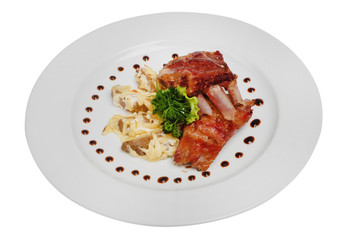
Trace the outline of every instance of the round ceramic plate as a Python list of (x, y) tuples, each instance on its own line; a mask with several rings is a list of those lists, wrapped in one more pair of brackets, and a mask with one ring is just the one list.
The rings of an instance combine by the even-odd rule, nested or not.
[[(245, 23), (233, 19), (211, 15), (188, 13), (163, 13), (132, 18), (105, 26), (79, 39), (64, 50), (49, 64), (36, 83), (29, 100), (26, 116), (26, 134), (32, 154), (42, 172), (59, 191), (78, 204), (100, 214), (116, 219), (139, 224), (167, 226), (195, 224), (214, 220), (234, 215), (259, 205), (283, 189), (304, 167), (315, 147), (321, 130), (321, 102), (317, 88), (308, 70), (292, 51), (276, 39), (259, 29)], [(174, 165), (172, 159), (151, 162), (133, 157), (121, 150), (121, 141), (115, 134), (101, 135), (103, 129), (114, 114), (124, 114), (123, 110), (112, 104), (111, 87), (118, 84), (137, 86), (135, 78), (136, 68), (148, 65), (158, 72), (175, 54), (182, 55), (198, 50), (209, 51), (220, 51), (232, 71), (238, 75), (238, 86), (244, 98), (257, 99), (251, 120), (230, 139), (206, 172)]]

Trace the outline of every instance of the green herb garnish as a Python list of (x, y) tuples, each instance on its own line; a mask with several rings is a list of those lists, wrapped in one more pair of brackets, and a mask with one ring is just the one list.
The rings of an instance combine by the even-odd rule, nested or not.
[(199, 100), (195, 97), (189, 98), (186, 93), (186, 87), (181, 87), (179, 86), (175, 88), (171, 87), (165, 90), (158, 90), (155, 97), (152, 101), (152, 103), (154, 106), (153, 114), (157, 114), (160, 118), (164, 120), (162, 129), (165, 134), (171, 133), (175, 137), (180, 137), (182, 134), (179, 127), (184, 124), (188, 124), (194, 121), (199, 119), (198, 113), (199, 109), (197, 105)]

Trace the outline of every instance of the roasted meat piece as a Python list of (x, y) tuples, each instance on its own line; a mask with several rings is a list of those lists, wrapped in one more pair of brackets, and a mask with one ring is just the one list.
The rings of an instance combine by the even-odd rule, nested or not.
[(175, 59), (166, 64), (163, 69), (159, 72), (158, 78), (161, 85), (167, 88), (171, 86), (176, 87), (178, 86), (187, 87), (187, 95), (198, 97), (201, 118), (191, 124), (184, 127), (183, 135), (175, 154), (174, 160), (176, 164), (190, 164), (191, 166), (203, 171), (207, 169), (214, 160), (222, 148), (238, 129), (242, 127), (252, 116), (252, 112), (253, 100), (243, 100), (239, 91), (236, 80), (237, 76), (231, 72), (228, 66), (224, 61), (222, 54), (218, 51), (214, 52), (205, 52), (198, 51)]
[(255, 101), (246, 101), (244, 106), (236, 107), (235, 114), (235, 121), (227, 120), (220, 114), (216, 108), (212, 105), (212, 115), (203, 115), (200, 120), (196, 121), (189, 125), (185, 126), (183, 134), (175, 154), (174, 159), (175, 163), (180, 165), (187, 164), (191, 164), (191, 166), (199, 170), (203, 171), (207, 170), (210, 165), (215, 159), (220, 151), (228, 140), (232, 137), (235, 132), (240, 128), (251, 118), (252, 114), (251, 105), (252, 107)]
[(200, 92), (204, 92), (206, 90), (212, 85), (222, 83), (222, 82), (235, 80), (237, 76), (233, 74), (226, 63), (224, 62), (222, 54), (219, 51), (213, 52), (196, 51), (185, 56), (179, 57), (167, 63), (159, 73), (158, 77), (160, 84), (167, 88), (171, 86), (176, 87), (178, 86), (187, 87), (187, 96), (197, 96)]

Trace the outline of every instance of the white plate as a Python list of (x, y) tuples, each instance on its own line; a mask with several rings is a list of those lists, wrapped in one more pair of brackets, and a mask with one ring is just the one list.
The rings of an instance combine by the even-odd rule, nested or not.
[[(138, 17), (114, 23), (99, 29), (81, 38), (62, 51), (48, 66), (37, 81), (29, 100), (26, 116), (26, 134), (31, 151), (41, 171), (58, 190), (75, 202), (93, 211), (112, 218), (133, 223), (164, 226), (185, 225), (206, 222), (234, 215), (261, 204), (284, 188), (304, 167), (315, 147), (321, 130), (321, 103), (317, 88), (309, 72), (300, 60), (283, 44), (268, 34), (250, 25), (233, 19), (211, 15), (188, 13), (165, 13)], [(239, 130), (224, 147), (209, 169), (210, 175), (205, 177), (198, 171), (173, 165), (171, 158), (156, 163), (134, 158), (121, 151), (119, 138), (113, 134), (102, 137), (101, 132), (113, 114), (122, 112), (112, 104), (110, 90), (113, 85), (119, 84), (136, 86), (133, 64), (148, 65), (157, 71), (172, 58), (173, 53), (183, 55), (196, 50), (221, 51), (231, 70), (239, 76), (238, 80), (240, 91), (245, 98), (259, 98), (265, 101), (263, 105), (254, 107), (253, 119), (260, 119), (261, 124), (254, 128), (249, 123)], [(243, 140), (250, 135), (256, 138), (252, 144), (245, 144)], [(167, 182), (159, 184), (158, 179), (163, 176), (168, 178)], [(223, 161), (230, 163), (227, 167), (220, 166)], [(250, 87), (255, 88), (255, 93), (246, 91)], [(244, 153), (242, 157), (236, 158), (238, 152)], [(244, 78), (251, 78), (250, 82), (244, 83)], [(176, 177), (183, 180), (179, 183), (175, 182)], [(151, 176), (149, 180), (144, 180), (145, 175)], [(96, 145), (88, 144), (95, 139)], [(137, 170), (140, 174), (134, 175), (133, 170)], [(87, 130), (89, 134), (83, 134), (82, 130)], [(142, 59), (148, 55), (148, 62)], [(85, 118), (92, 120), (85, 124)], [(93, 111), (85, 111), (90, 106)]]

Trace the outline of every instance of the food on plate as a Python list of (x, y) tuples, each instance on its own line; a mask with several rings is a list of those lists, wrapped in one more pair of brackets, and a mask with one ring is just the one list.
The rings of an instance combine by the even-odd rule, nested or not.
[(171, 86), (176, 87), (178, 86), (187, 87), (186, 91), (188, 96), (192, 97), (204, 92), (206, 90), (212, 85), (218, 84), (223, 82), (235, 80), (237, 76), (231, 72), (228, 66), (224, 61), (222, 54), (218, 51), (212, 52), (197, 51), (184, 56), (179, 57), (171, 61), (164, 66), (162, 70), (159, 71), (158, 77), (160, 84), (167, 88)]
[(165, 158), (172, 157), (179, 143), (179, 139), (171, 135), (162, 133), (161, 121), (156, 114), (153, 114), (154, 107), (151, 102), (156, 94), (155, 92), (156, 88), (153, 88), (153, 82), (157, 75), (151, 68), (147, 67), (145, 68), (141, 68), (136, 75), (137, 82), (142, 89), (132, 89), (131, 86), (125, 86), (115, 85), (112, 89), (113, 104), (132, 113), (125, 115), (114, 115), (104, 129), (102, 134), (105, 135), (112, 132), (118, 135), (123, 143), (121, 149), (135, 157), (143, 158), (150, 161), (157, 161)]
[(179, 139), (168, 134), (164, 134), (161, 130), (161, 121), (156, 116), (151, 114), (151, 112), (137, 112), (125, 116), (121, 115), (114, 115), (110, 120), (103, 132), (104, 135), (113, 132), (117, 134), (123, 142), (121, 149), (135, 157), (143, 158), (152, 161), (157, 161), (165, 158), (172, 157), (179, 143)]
[[(202, 171), (206, 170), (215, 159), (218, 154), (227, 141), (232, 137), (234, 133), (248, 121), (252, 115), (252, 111), (251, 107), (255, 104), (253, 100), (243, 100), (239, 91), (236, 80), (237, 76), (231, 72), (224, 60), (222, 54), (218, 51), (214, 52), (195, 52), (175, 59), (166, 64), (160, 72), (158, 76), (160, 83), (166, 87), (175, 87), (179, 86), (188, 88), (186, 91), (189, 96), (198, 96), (201, 118), (191, 124), (184, 127), (183, 134), (173, 160), (179, 165), (188, 164)], [(224, 90), (228, 91), (227, 95)]]
[(115, 106), (122, 107), (122, 108), (131, 112), (138, 112), (142, 111), (143, 112), (152, 111), (153, 107), (151, 103), (154, 94), (138, 89), (132, 89), (131, 86), (124, 86), (116, 85), (112, 87), (112, 92), (113, 102)]
[(145, 67), (139, 69), (139, 70), (136, 75), (137, 82), (138, 84), (138, 88), (145, 91), (151, 92), (155, 92), (157, 89), (157, 74), (153, 69), (146, 65), (145, 66)]
[(163, 134), (165, 133), (158, 131), (160, 132), (152, 132), (151, 134), (136, 138), (135, 139), (123, 142), (121, 149), (126, 152), (130, 153), (133, 156), (147, 159), (150, 161), (155, 161), (167, 158), (173, 156), (177, 148), (179, 142), (179, 138), (175, 138), (168, 134)]
[(209, 103), (212, 110), (212, 114), (205, 114), (201, 116), (200, 120), (196, 121), (190, 125), (184, 127), (183, 134), (175, 154), (174, 159), (175, 163), (181, 165), (186, 164), (190, 164), (191, 166), (203, 171), (208, 169), (210, 165), (215, 159), (225, 144), (233, 135), (233, 134), (249, 120), (252, 114), (251, 108), (252, 103), (247, 101), (244, 105), (235, 107), (235, 114), (234, 121), (225, 119), (223, 115), (210, 103)]
[(104, 129), (103, 134), (107, 134), (113, 132), (119, 136), (122, 141), (126, 141), (130, 140), (150, 134), (154, 132), (162, 131), (160, 126), (161, 122), (156, 115), (152, 115), (151, 112), (136, 112), (131, 114), (125, 115), (114, 115), (110, 120), (108, 124)]
[(199, 109), (197, 105), (199, 100), (195, 97), (189, 98), (186, 93), (186, 87), (177, 86), (176, 88), (170, 87), (165, 90), (159, 90), (156, 95), (152, 102), (154, 106), (153, 114), (157, 114), (160, 118), (164, 120), (163, 123), (162, 131), (167, 134), (170, 133), (175, 137), (181, 137), (181, 132), (179, 128), (185, 123), (188, 124), (192, 123), (194, 121), (199, 119), (198, 113)]
[(136, 76), (139, 89), (133, 89), (129, 86), (114, 86), (112, 90), (113, 103), (132, 113), (126, 116), (114, 115), (105, 128), (103, 134), (113, 132), (120, 136), (123, 143), (121, 149), (136, 157), (144, 158), (151, 161), (155, 161), (169, 157), (174, 157), (174, 163), (178, 165), (188, 165), (202, 171), (207, 170), (225, 144), (252, 116), (252, 107), (256, 101), (247, 99), (243, 100), (237, 85), (237, 75), (232, 73), (219, 51), (213, 52), (198, 51), (174, 59), (168, 63), (160, 70), (158, 75), (154, 70), (147, 66), (138, 70)]

